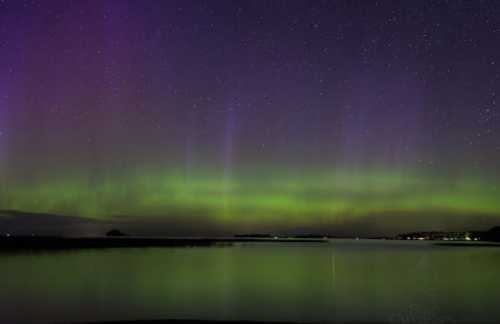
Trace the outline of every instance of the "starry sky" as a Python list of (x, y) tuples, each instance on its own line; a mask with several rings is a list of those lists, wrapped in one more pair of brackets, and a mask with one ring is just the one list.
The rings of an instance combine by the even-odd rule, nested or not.
[(0, 209), (75, 216), (95, 220), (125, 220), (148, 227), (150, 220), (173, 229), (181, 223), (186, 233), (201, 234), (270, 231), (293, 231), (363, 233), (390, 233), (405, 230), (430, 230), (481, 229), (500, 222), (500, 109), (496, 101), (500, 86), (500, 1), (152, 1), (38, 1), (0, 0)]

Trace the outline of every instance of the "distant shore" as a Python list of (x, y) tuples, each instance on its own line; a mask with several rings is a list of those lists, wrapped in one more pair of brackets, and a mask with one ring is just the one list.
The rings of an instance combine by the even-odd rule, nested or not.
[[(86, 249), (123, 248), (146, 247), (199, 247), (222, 246), (228, 246), (239, 243), (285, 243), (289, 244), (300, 243), (326, 243), (330, 241), (323, 238), (296, 238), (292, 237), (286, 238), (239, 237), (223, 238), (182, 238), (148, 237), (122, 236), (118, 237), (67, 237), (45, 236), (2, 236), (0, 239), (0, 252), (4, 251), (27, 250), (53, 250)], [(438, 242), (434, 241), (431, 245), (453, 247), (500, 247), (500, 242)], [(393, 240), (396, 241), (406, 242), (406, 240)]]
[(92, 248), (90, 249), (109, 248), (155, 247), (188, 247), (221, 246), (244, 242), (279, 243), (324, 243), (328, 241), (321, 239), (283, 238), (272, 239), (264, 238), (161, 238), (139, 237), (123, 236), (125, 237), (80, 237), (76, 238), (64, 237), (22, 236), (15, 236), (7, 237), (0, 237), (0, 251), (19, 250), (52, 250), (79, 249)]
[[(235, 321), (227, 320), (229, 321), (221, 320), (133, 320), (129, 321), (112, 321), (94, 322), (72, 323), (75, 324), (183, 324), (187, 323), (202, 324), (294, 324), (305, 323), (314, 324), (319, 322), (300, 322), (266, 321)], [(327, 323), (350, 324), (379, 324), (388, 323), (390, 322), (372, 321), (341, 321), (343, 322), (336, 321), (332, 322), (330, 321)]]

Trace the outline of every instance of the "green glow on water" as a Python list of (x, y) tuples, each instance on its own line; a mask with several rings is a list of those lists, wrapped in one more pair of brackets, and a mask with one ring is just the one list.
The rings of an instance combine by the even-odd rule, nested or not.
[(281, 321), (313, 323), (323, 322), (466, 323), (495, 323), (499, 316), (500, 282), (497, 278), (500, 264), (500, 250), (493, 248), (454, 248), (433, 246), (425, 242), (335, 240), (329, 244), (289, 245), (256, 244), (219, 248), (173, 248), (82, 250), (68, 252), (31, 254), (0, 254), (0, 277), (6, 278), (0, 291), (0, 297), (10, 302), (0, 304), (0, 319), (1, 323), (32, 322), (34, 317), (41, 322), (72, 322), (77, 314), (79, 321), (90, 321), (176, 318)]

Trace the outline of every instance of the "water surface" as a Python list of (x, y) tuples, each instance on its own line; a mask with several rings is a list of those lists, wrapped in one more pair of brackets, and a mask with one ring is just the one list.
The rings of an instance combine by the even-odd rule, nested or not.
[(351, 241), (335, 240), (328, 244), (288, 244), (248, 243), (227, 247), (185, 248), (140, 248), (85, 250), (37, 253), (0, 253), (0, 323), (37, 323), (147, 319), (189, 319), (250, 320), (308, 322), (347, 321), (381, 321), (393, 323), (470, 323), (485, 322), (496, 323), (500, 321), (500, 271), (500, 247), (455, 247), (435, 246), (427, 242), (377, 241)]

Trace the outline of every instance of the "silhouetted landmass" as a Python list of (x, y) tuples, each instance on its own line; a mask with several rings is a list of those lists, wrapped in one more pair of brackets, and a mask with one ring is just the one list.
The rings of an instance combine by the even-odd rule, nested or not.
[(226, 245), (241, 242), (260, 242), (283, 243), (321, 243), (327, 241), (308, 239), (269, 239), (247, 238), (166, 238), (122, 237), (88, 237), (76, 238), (54, 237), (19, 236), (0, 237), (0, 250), (50, 250), (95, 248), (116, 248), (139, 247), (185, 247)]
[[(416, 232), (400, 234), (396, 236), (396, 240), (421, 240), (444, 241), (450, 241), (452, 242), (435, 243), (438, 245), (461, 246), (500, 246), (499, 244), (472, 244), (470, 243), (491, 242), (500, 242), (500, 226), (496, 226), (486, 231), (477, 231), (455, 232), (444, 232), (440, 231), (424, 232)], [(462, 243), (456, 243), (458, 242), (464, 242)]]
[(400, 234), (397, 237), (397, 239), (402, 240), (430, 240), (459, 241), (472, 240), (474, 239), (479, 240), (478, 236), (474, 234), (474, 235), (470, 232), (455, 232), (433, 231), (422, 231), (420, 232), (415, 232)]
[(496, 242), (500, 242), (500, 226), (495, 226), (483, 234), (484, 238), (484, 240), (492, 241)]
[(254, 233), (256, 234), (238, 234), (234, 235), (235, 237), (240, 238), (271, 238), (274, 236), (270, 234)]
[(127, 236), (126, 234), (117, 229), (113, 229), (109, 231), (106, 234), (106, 236), (111, 237), (115, 236), (113, 237)]

